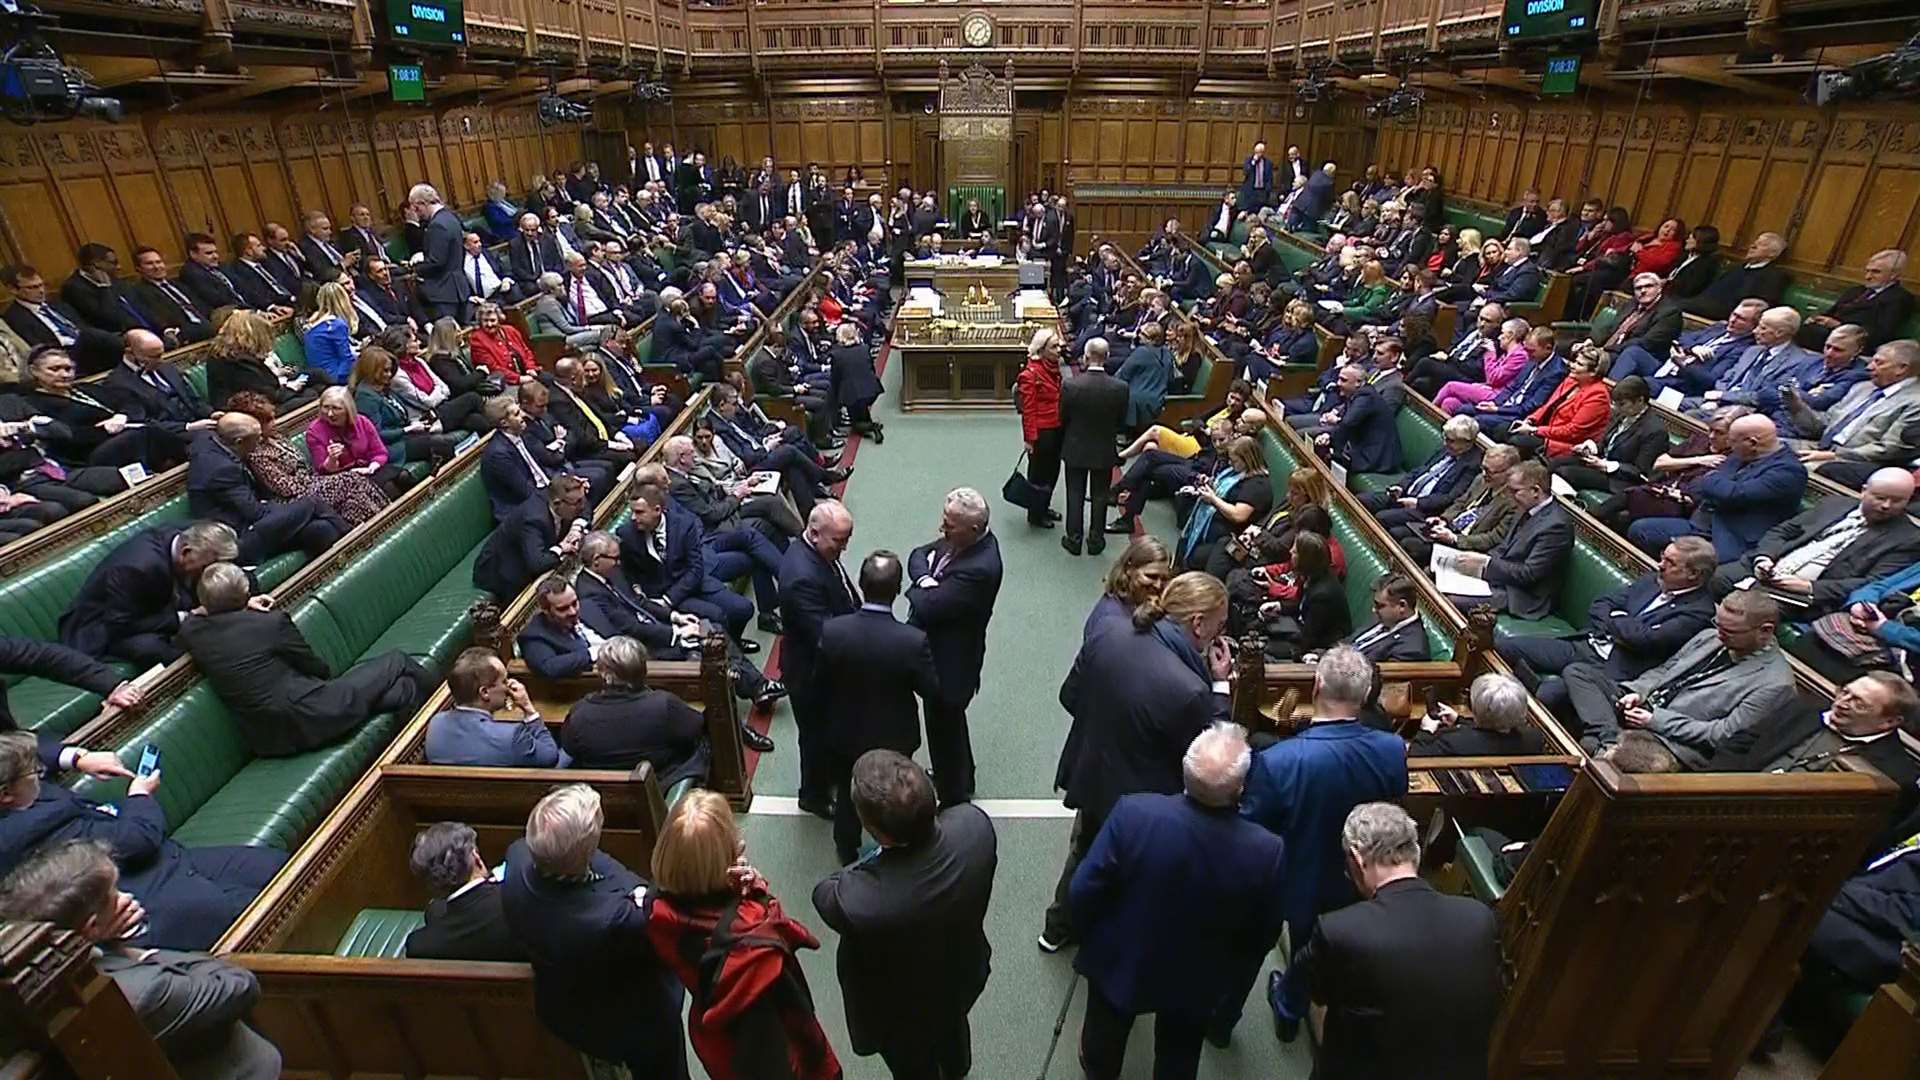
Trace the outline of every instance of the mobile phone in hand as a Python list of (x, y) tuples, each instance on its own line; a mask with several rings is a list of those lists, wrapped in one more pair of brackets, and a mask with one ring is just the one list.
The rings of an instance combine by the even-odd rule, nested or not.
[(136, 771), (136, 777), (145, 778), (158, 770), (161, 752), (155, 744), (149, 743), (144, 746)]

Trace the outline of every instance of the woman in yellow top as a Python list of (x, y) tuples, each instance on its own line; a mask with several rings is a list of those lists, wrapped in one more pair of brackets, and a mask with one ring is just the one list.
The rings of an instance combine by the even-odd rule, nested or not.
[(1202, 447), (1199, 432), (1207, 430), (1217, 419), (1224, 418), (1235, 423), (1252, 402), (1253, 392), (1250, 382), (1236, 379), (1231, 383), (1222, 407), (1198, 425), (1193, 433), (1184, 432), (1162, 425), (1152, 425), (1122, 451), (1122, 461), (1129, 460), (1150, 449), (1158, 449), (1182, 458), (1192, 458)]

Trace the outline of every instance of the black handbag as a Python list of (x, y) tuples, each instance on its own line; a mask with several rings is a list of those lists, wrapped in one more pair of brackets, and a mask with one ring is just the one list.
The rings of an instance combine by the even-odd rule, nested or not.
[(1038, 512), (1046, 509), (1051, 503), (1051, 486), (1044, 487), (1033, 484), (1027, 477), (1024, 468), (1028, 458), (1027, 453), (1023, 451), (1002, 489), (1003, 498), (1008, 502), (1031, 512)]

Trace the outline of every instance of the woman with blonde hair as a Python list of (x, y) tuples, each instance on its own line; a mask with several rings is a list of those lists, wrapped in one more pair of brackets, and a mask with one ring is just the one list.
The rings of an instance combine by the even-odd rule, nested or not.
[(262, 313), (244, 308), (232, 312), (221, 326), (207, 352), (208, 399), (213, 409), (226, 409), (232, 396), (248, 391), (270, 400), (280, 412), (288, 411), (313, 400), (331, 380), (315, 369), (291, 371), (275, 355), (276, 334), (273, 323)]
[(656, 894), (645, 926), (656, 953), (691, 993), (686, 1032), (697, 1056), (712, 1080), (751, 1080), (779, 1077), (789, 1080), (838, 1080), (843, 1072), (816, 1016), (797, 950), (819, 948), (819, 941), (804, 926), (787, 916), (760, 874), (745, 862), (745, 844), (725, 796), (697, 788), (676, 802), (654, 847), (651, 868)]
[(243, 390), (230, 397), (226, 409), (253, 416), (261, 426), (261, 437), (243, 462), (261, 487), (282, 501), (311, 496), (335, 510), (353, 526), (368, 521), (390, 501), (372, 474), (343, 466), (323, 475), (316, 474), (310, 437), (305, 452), (275, 434), (275, 404), (263, 395)]
[(1065, 804), (1077, 810), (1068, 855), (1037, 945), (1049, 954), (1076, 939), (1067, 899), (1074, 873), (1117, 802), (1126, 795), (1145, 792), (1177, 795), (1182, 789), (1182, 762), (1187, 745), (1213, 722), (1227, 720), (1227, 695), (1213, 689), (1232, 674), (1232, 658), (1222, 634), (1228, 615), (1227, 589), (1218, 579), (1198, 571), (1174, 576), (1157, 594), (1135, 605), (1129, 624), (1110, 623), (1085, 638), (1059, 696), (1073, 719), (1055, 776), (1055, 785), (1065, 791)]
[(394, 462), (373, 421), (359, 413), (353, 391), (346, 387), (328, 387), (320, 396), (318, 414), (305, 431), (307, 454), (315, 472), (325, 477), (346, 473), (362, 475), (377, 485), (388, 498), (396, 497), (415, 484), (413, 476)]
[(1239, 435), (1226, 444), (1222, 455), (1225, 466), (1197, 490), (1195, 504), (1185, 520), (1178, 548), (1178, 563), (1190, 570), (1214, 568), (1222, 578), (1231, 564), (1224, 552), (1227, 541), (1246, 526), (1257, 522), (1270, 511), (1274, 497), (1265, 459), (1256, 439)]
[(452, 394), (477, 393), (484, 398), (499, 393), (503, 387), (500, 381), (471, 362), (465, 340), (465, 333), (457, 321), (448, 316), (435, 321), (428, 328), (424, 351), (424, 360), (433, 373), (449, 387)]
[(351, 302), (347, 286), (337, 281), (320, 286), (315, 295), (315, 310), (302, 326), (301, 335), (307, 366), (324, 373), (335, 384), (346, 382), (354, 365), (355, 351), (353, 343), (359, 333), (359, 317)]

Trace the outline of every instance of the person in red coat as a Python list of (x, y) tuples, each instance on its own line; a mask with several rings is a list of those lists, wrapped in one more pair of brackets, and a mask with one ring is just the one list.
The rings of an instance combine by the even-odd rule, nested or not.
[[(1061, 462), (1062, 431), (1059, 410), (1062, 377), (1060, 367), (1061, 339), (1054, 330), (1042, 329), (1035, 334), (1026, 363), (1016, 377), (1015, 386), (1016, 407), (1021, 417), (1024, 446), (1029, 456), (1028, 479), (1035, 487), (1051, 489), (1056, 485)], [(1028, 512), (1029, 525), (1050, 529), (1060, 518), (1049, 506)]]
[(1570, 454), (1575, 445), (1601, 437), (1610, 422), (1611, 408), (1610, 392), (1602, 377), (1606, 358), (1595, 346), (1585, 345), (1578, 349), (1568, 364), (1568, 374), (1541, 406), (1511, 427), (1508, 441), (1528, 457), (1538, 457), (1543, 449), (1548, 457)]
[(648, 936), (658, 956), (693, 996), (686, 1022), (689, 1040), (711, 1080), (754, 1080), (775, 1076), (795, 1080), (840, 1080), (844, 1072), (816, 1016), (796, 949), (819, 949), (819, 941), (804, 926), (787, 917), (759, 874), (744, 862), (744, 843), (724, 795), (696, 788), (677, 801), (654, 848), (651, 867), (658, 892), (647, 921)]
[(471, 359), (474, 364), (498, 374), (506, 385), (514, 385), (537, 374), (539, 369), (530, 345), (517, 328), (506, 321), (499, 306), (491, 302), (480, 304), (477, 315), (478, 325), (467, 335)]

